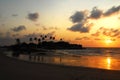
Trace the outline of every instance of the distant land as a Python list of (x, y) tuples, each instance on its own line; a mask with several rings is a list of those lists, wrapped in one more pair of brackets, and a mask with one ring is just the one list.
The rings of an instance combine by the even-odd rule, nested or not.
[(53, 40), (56, 38), (52, 37), (51, 36), (50, 40), (45, 40), (45, 37), (40, 39), (34, 38), (30, 38), (29, 40), (30, 42), (29, 43), (23, 42), (21, 42), (19, 38), (15, 39), (16, 41), (16, 42), (14, 45), (6, 46), (3, 47), (13, 51), (14, 52), (18, 54), (18, 53), (22, 53), (31, 54), (31, 52), (38, 52), (50, 50), (66, 49), (86, 49), (84, 48), (83, 48), (81, 44), (77, 45), (79, 44), (71, 44), (68, 42), (66, 42), (61, 39), (58, 41)]

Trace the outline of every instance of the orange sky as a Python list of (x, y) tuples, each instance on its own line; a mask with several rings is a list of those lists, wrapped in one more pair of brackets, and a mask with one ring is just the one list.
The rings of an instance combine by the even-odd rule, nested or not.
[(0, 45), (3, 45), (10, 44), (10, 42), (5, 42), (11, 39), (11, 43), (14, 43), (12, 40), (15, 38), (22, 38), (22, 41), (28, 41), (26, 37), (26, 36), (31, 37), (39, 37), (40, 34), (48, 34), (56, 37), (56, 40), (59, 40), (61, 38), (66, 41), (69, 41), (70, 43), (81, 44), (86, 47), (120, 47), (120, 42), (119, 44), (120, 36), (120, 4), (119, 6), (120, 1), (116, 0), (117, 1), (113, 0), (108, 1), (100, 0), (101, 1), (96, 0), (90, 1), (92, 0), (84, 0), (86, 1), (80, 0), (60, 0), (62, 1), (55, 0), (51, 0), (51, 2), (48, 0), (42, 0), (44, 1), (38, 0), (34, 0), (36, 1), (31, 0), (27, 1), (23, 0), (19, 1), (14, 0), (8, 1), (1, 0), (0, 3)]

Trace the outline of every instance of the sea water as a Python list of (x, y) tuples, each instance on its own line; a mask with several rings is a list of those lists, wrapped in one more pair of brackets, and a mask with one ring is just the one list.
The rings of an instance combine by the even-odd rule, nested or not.
[[(29, 56), (31, 55), (20, 54), (20, 56), (15, 58), (17, 58), (17, 59), (29, 61), (33, 62), (42, 63), (56, 64), (60, 65), (73, 66), (78, 66), (95, 68), (105, 69), (112, 70), (120, 70), (120, 48), (85, 48), (87, 49), (67, 50), (54, 50), (46, 51), (46, 54), (48, 55), (34, 55), (34, 52), (33, 55)], [(10, 56), (12, 55), (8, 54), (6, 55)], [(53, 53), (51, 54), (49, 56), (49, 53)]]

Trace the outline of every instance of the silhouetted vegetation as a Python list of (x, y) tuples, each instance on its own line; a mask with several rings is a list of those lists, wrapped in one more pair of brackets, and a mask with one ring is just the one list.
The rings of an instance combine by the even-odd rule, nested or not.
[(50, 36), (49, 38), (46, 34), (45, 36), (41, 35), (40, 38), (35, 37), (33, 38), (29, 38), (30, 43), (29, 41), (29, 43), (23, 42), (22, 44), (19, 38), (17, 39), (16, 40), (16, 44), (14, 45), (9, 46), (9, 48), (13, 50), (14, 53), (13, 56), (18, 56), (20, 55), (15, 53), (26, 53), (31, 54), (31, 52), (36, 52), (40, 51), (44, 49), (44, 50), (48, 50), (63, 49), (83, 49), (82, 45), (75, 44), (71, 44), (68, 42), (63, 41), (62, 37), (59, 41), (55, 41), (55, 37)]

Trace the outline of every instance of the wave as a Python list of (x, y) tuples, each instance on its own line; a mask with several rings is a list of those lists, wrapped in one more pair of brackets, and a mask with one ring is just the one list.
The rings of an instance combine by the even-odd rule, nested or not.
[(118, 48), (109, 49), (107, 48), (87, 48), (89, 49), (75, 50), (56, 50), (56, 54), (65, 55), (79, 56), (102, 56), (107, 57), (105, 56), (116, 57), (120, 57), (120, 49)]

